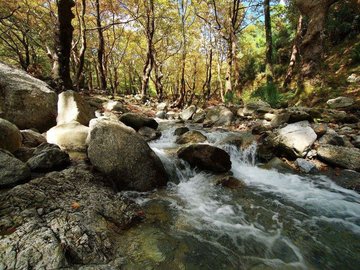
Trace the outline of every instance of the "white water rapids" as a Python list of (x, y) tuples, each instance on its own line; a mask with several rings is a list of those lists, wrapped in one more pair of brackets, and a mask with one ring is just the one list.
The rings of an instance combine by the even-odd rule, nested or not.
[[(360, 259), (360, 194), (340, 187), (325, 176), (286, 174), (273, 170), (267, 170), (256, 166), (256, 144), (245, 150), (240, 150), (228, 145), (217, 145), (230, 133), (217, 131), (209, 133), (202, 131), (208, 138), (208, 143), (223, 148), (231, 155), (233, 176), (246, 184), (245, 190), (235, 191), (226, 189), (215, 185), (215, 176), (189, 167), (175, 156), (176, 150), (179, 146), (175, 144), (174, 127), (163, 131), (163, 136), (149, 145), (158, 154), (170, 175), (172, 181), (166, 191), (166, 197), (162, 193), (153, 195), (152, 198), (139, 199), (144, 205), (151, 200), (159, 200), (168, 202), (170, 211), (176, 220), (169, 230), (172, 236), (192, 243), (196, 258), (202, 266), (191, 268), (184, 263), (186, 269), (356, 269)], [(209, 254), (209, 247), (213, 254)]]

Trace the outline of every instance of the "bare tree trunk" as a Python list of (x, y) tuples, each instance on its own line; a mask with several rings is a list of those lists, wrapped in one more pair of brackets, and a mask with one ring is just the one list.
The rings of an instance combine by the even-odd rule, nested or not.
[(206, 60), (206, 78), (203, 87), (203, 94), (205, 99), (209, 99), (211, 94), (211, 89), (212, 71), (213, 54), (213, 50), (214, 49), (210, 48), (209, 53)]
[(98, 35), (98, 52), (97, 56), (98, 60), (98, 70), (100, 78), (99, 79), (100, 85), (99, 83), (99, 88), (102, 90), (106, 90), (107, 86), (105, 71), (104, 66), (104, 59), (105, 45), (103, 31), (101, 21), (100, 4), (100, 0), (96, 0), (95, 2), (96, 10), (96, 23)]
[(74, 29), (71, 22), (74, 17), (71, 9), (75, 4), (73, 0), (57, 0), (58, 17), (55, 32), (55, 53), (53, 69), (54, 73), (53, 74), (54, 79), (57, 85), (57, 89), (59, 92), (63, 91), (67, 89), (72, 89), (73, 86), (70, 74), (70, 62), (71, 48), (73, 33)]
[(309, 23), (304, 37), (301, 45), (302, 59), (302, 74), (303, 78), (311, 78), (315, 76), (316, 72), (320, 65), (322, 57), (323, 47), (324, 31), (325, 23), (329, 8), (333, 4), (339, 0), (296, 0), (295, 3), (300, 10), (301, 14), (309, 18)]
[(304, 16), (300, 15), (298, 21), (296, 32), (296, 35), (293, 42), (292, 50), (290, 58), (290, 60), (283, 86), (285, 88), (290, 84), (292, 80), (293, 74), (294, 69), (299, 52), (299, 45), (301, 38), (302, 29), (303, 17)]
[(226, 60), (227, 64), (225, 80), (225, 90), (224, 99), (226, 99), (228, 94), (232, 92), (233, 90), (233, 62), (234, 58), (233, 51), (233, 42), (232, 37), (228, 42), (228, 47)]
[(267, 83), (272, 83), (273, 81), (273, 59), (272, 55), (273, 51), (272, 38), (271, 19), (270, 12), (270, 0), (264, 0), (264, 12), (265, 22), (266, 42), (266, 71)]
[(155, 84), (157, 95), (158, 101), (162, 101), (163, 99), (163, 85), (162, 80), (163, 76), (162, 67), (162, 63), (158, 63), (154, 56), (154, 61), (155, 79)]
[(79, 60), (78, 67), (75, 80), (77, 89), (79, 91), (81, 86), (81, 82), (84, 80), (84, 76), (83, 72), (85, 59), (85, 54), (87, 46), (86, 33), (85, 12), (86, 14), (86, 0), (81, 0), (81, 15), (77, 17), (79, 17), (80, 32), (81, 38), (81, 48), (79, 54)]

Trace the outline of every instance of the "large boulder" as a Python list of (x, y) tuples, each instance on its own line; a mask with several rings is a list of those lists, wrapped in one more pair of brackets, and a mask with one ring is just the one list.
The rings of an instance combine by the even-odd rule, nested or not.
[(326, 102), (329, 107), (333, 109), (342, 108), (344, 108), (352, 106), (354, 103), (354, 99), (347, 97), (343, 97), (342, 96), (332, 99), (330, 99)]
[(125, 113), (120, 117), (120, 121), (124, 123), (126, 125), (130, 127), (131, 127), (137, 131), (141, 128), (144, 127), (148, 127), (156, 130), (158, 126), (158, 123), (152, 118), (147, 117), (139, 114), (133, 113)]
[(49, 143), (58, 145), (61, 149), (71, 152), (69, 151), (81, 152), (86, 151), (87, 146), (86, 141), (89, 131), (89, 127), (83, 125), (78, 122), (74, 121), (69, 123), (59, 125), (52, 128), (46, 133), (47, 142)]
[(22, 142), (22, 136), (20, 131), (15, 125), (8, 121), (0, 118), (0, 148), (13, 152), (15, 151), (21, 146)]
[(197, 109), (195, 105), (192, 105), (188, 107), (181, 112), (179, 116), (180, 116), (180, 117), (183, 121), (187, 121), (191, 119), (195, 113)]
[(31, 171), (38, 172), (48, 172), (57, 170), (61, 170), (67, 167), (70, 163), (70, 158), (68, 154), (60, 149), (57, 145), (44, 143), (40, 145), (34, 152), (32, 157), (27, 161), (27, 165), (30, 167)]
[(345, 141), (343, 136), (338, 135), (333, 129), (328, 129), (326, 133), (319, 139), (319, 143), (322, 144), (328, 144), (340, 146), (344, 146), (345, 145)]
[(24, 163), (21, 161), (17, 159), (8, 152), (0, 149), (0, 188), (5, 187), (11, 186), (28, 179), (29, 177), (30, 179), (30, 170), (28, 166)]
[(47, 84), (19, 70), (0, 63), (0, 117), (8, 120), (15, 124), (20, 129), (35, 128), (42, 132), (55, 125), (57, 112), (57, 95)]
[(223, 150), (219, 148), (213, 146), (202, 144), (195, 144), (187, 147), (181, 148), (178, 152), (178, 157), (186, 161), (193, 167), (197, 167), (200, 169), (207, 170), (216, 173), (223, 173), (229, 171), (231, 167), (230, 155)]
[(143, 127), (139, 129), (138, 132), (139, 135), (142, 136), (143, 139), (148, 142), (154, 140), (155, 140), (161, 137), (161, 132), (148, 127)]
[(206, 115), (204, 123), (205, 126), (228, 126), (230, 125), (232, 121), (234, 116), (233, 112), (229, 109), (223, 106), (216, 106), (218, 107), (209, 108)]
[(27, 130), (21, 130), (22, 140), (22, 144), (27, 147), (36, 147), (41, 144), (46, 142), (46, 138), (41, 134), (35, 131), (30, 129), (25, 129)]
[(330, 145), (321, 145), (317, 150), (319, 158), (333, 165), (339, 166), (345, 168), (357, 171), (360, 171), (360, 149), (350, 147), (346, 147)]
[(91, 129), (88, 140), (89, 141), (88, 156), (94, 167), (112, 180), (117, 189), (123, 189), (141, 191), (147, 191), (166, 184), (168, 180), (164, 167), (159, 158), (151, 149), (145, 141), (133, 130), (120, 123), (113, 122), (105, 120), (101, 120), (90, 124)]
[(178, 144), (197, 143), (205, 142), (207, 139), (208, 138), (199, 131), (193, 130), (191, 131), (189, 131), (183, 134), (176, 139), (176, 143)]
[(91, 109), (88, 103), (84, 100), (80, 94), (72, 90), (68, 90), (61, 93), (58, 98), (58, 108), (57, 125), (65, 124), (74, 121), (76, 121), (84, 125), (88, 125), (90, 120), (95, 117), (94, 113)]
[(119, 248), (119, 244), (123, 241), (123, 231), (141, 219), (139, 206), (113, 191), (104, 178), (94, 173), (85, 165), (81, 164), (60, 172), (53, 172), (12, 189), (0, 192), (0, 205), (1, 209), (0, 222), (0, 269), (122, 269), (124, 254)]
[(296, 123), (290, 124), (285, 127), (278, 130), (278, 134), (275, 140), (277, 147), (278, 151), (283, 155), (291, 159), (295, 159), (297, 157), (305, 157), (305, 156), (312, 146), (317, 138), (317, 135), (311, 127), (308, 121), (302, 121)]

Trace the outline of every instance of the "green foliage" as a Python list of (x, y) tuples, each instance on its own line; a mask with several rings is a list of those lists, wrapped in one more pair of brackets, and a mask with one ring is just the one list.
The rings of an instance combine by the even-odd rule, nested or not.
[(264, 84), (258, 87), (255, 91), (251, 92), (246, 92), (243, 94), (243, 98), (245, 101), (249, 101), (262, 100), (267, 102), (273, 107), (277, 107), (283, 102), (283, 98), (281, 94), (279, 92), (277, 86), (273, 83), (269, 83), (271, 84)]

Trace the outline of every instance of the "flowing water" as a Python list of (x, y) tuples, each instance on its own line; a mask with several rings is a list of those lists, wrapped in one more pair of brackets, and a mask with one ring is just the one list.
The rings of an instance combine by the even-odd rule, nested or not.
[(340, 187), (324, 176), (287, 174), (261, 168), (256, 165), (256, 144), (243, 151), (227, 145), (218, 146), (218, 142), (230, 134), (223, 131), (203, 132), (208, 138), (208, 143), (221, 147), (230, 154), (232, 163), (231, 171), (236, 178), (244, 182), (246, 186), (240, 189), (229, 189), (216, 185), (217, 176), (192, 169), (176, 157), (176, 150), (180, 147), (175, 144), (174, 128), (165, 124), (162, 138), (149, 144), (162, 160), (171, 178), (168, 188), (148, 193), (140, 193), (128, 192), (124, 194), (134, 199), (145, 208), (146, 219), (143, 223), (125, 232), (122, 250), (127, 256), (124, 269), (360, 269), (360, 194)]

